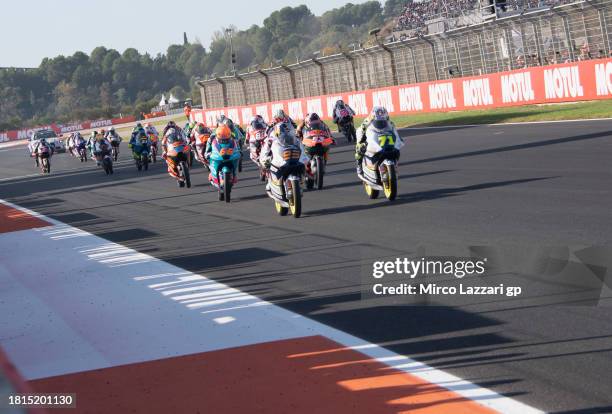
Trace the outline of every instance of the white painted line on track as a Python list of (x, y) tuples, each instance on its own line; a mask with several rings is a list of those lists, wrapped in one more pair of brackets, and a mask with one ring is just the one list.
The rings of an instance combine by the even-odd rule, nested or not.
[(499, 123), (494, 123), (490, 124), (486, 123), (480, 124), (466, 124), (450, 125), (438, 126), (406, 127), (401, 127), (397, 129), (401, 130), (408, 130), (431, 129), (447, 129), (452, 128), (475, 127), (487, 127), (510, 126), (522, 125), (541, 124), (571, 123), (582, 122), (612, 121), (612, 118), (595, 118), (591, 119), (584, 119), (562, 120), (536, 121), (517, 122)]
[[(541, 413), (537, 409), (460, 378), (270, 303), (236, 289), (63, 223), (1, 199), (3, 204), (47, 221), (54, 226), (0, 234), (4, 246), (0, 253), (0, 280), (4, 288), (0, 291), (0, 314), (23, 316), (0, 319), (1, 343), (11, 359), (27, 379), (43, 378), (76, 372), (292, 338), (321, 335), (351, 349), (356, 350), (388, 366), (454, 392), (481, 405), (505, 413)], [(184, 294), (199, 289), (201, 293)], [(36, 260), (32, 261), (32, 252), (36, 252)]]

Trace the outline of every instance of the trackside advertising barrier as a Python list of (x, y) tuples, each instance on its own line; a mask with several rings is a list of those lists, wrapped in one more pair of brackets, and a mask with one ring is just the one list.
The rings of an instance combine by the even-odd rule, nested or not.
[(67, 125), (58, 125), (54, 124), (18, 130), (0, 132), (0, 142), (11, 141), (15, 140), (28, 139), (37, 131), (43, 129), (53, 129), (58, 134), (63, 134), (86, 129), (100, 128), (109, 127), (113, 125), (121, 124), (135, 121), (137, 119), (133, 116), (127, 117), (92, 121), (90, 121)]
[(352, 107), (358, 116), (365, 116), (373, 106), (380, 105), (386, 107), (391, 115), (495, 108), (535, 104), (612, 99), (612, 59), (608, 58), (571, 63), (529, 68), (478, 76), (396, 86), (360, 91), (342, 93), (233, 107), (198, 110), (194, 109), (191, 114), (191, 119), (211, 125), (215, 125), (217, 116), (222, 114), (245, 125), (253, 115), (258, 114), (268, 121), (274, 111), (281, 107), (293, 119), (302, 119), (306, 113), (315, 112), (325, 119), (331, 119), (334, 103), (341, 98)]

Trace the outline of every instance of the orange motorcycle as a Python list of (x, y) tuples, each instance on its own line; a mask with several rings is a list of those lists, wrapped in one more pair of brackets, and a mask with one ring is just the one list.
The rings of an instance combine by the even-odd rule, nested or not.
[(309, 168), (306, 169), (306, 186), (308, 190), (313, 189), (315, 185), (317, 189), (321, 190), (323, 187), (323, 180), (328, 153), (330, 146), (336, 142), (332, 139), (326, 131), (320, 130), (310, 130), (304, 134), (302, 142), (306, 154), (309, 158)]

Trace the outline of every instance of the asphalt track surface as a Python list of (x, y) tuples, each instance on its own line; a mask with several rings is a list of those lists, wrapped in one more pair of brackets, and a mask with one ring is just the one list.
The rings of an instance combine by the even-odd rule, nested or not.
[(508, 244), (526, 246), (560, 245), (565, 246), (610, 245), (612, 240), (611, 187), (612, 121), (495, 126), (475, 126), (403, 130), (407, 143), (402, 152), (398, 200), (368, 200), (355, 174), (351, 147), (343, 143), (332, 149), (324, 190), (304, 193), (303, 218), (278, 217), (249, 160), (228, 205), (218, 201), (216, 192), (208, 185), (204, 169), (197, 165), (192, 171), (193, 189), (179, 189), (166, 172), (164, 163), (157, 163), (147, 172), (139, 172), (128, 159), (125, 145), (113, 176), (108, 177), (90, 161), (86, 165), (62, 153), (52, 158), (52, 175), (40, 176), (22, 147), (0, 149), (0, 198), (9, 201), (226, 284), (266, 300), (548, 412), (567, 413), (612, 412), (612, 306), (519, 305), (504, 301), (467, 307), (387, 306), (360, 300), (361, 266), (379, 258), (414, 254), (420, 246), (459, 246)]

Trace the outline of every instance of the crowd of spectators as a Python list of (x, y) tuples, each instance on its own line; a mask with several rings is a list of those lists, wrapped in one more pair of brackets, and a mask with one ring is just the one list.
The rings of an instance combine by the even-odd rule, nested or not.
[[(424, 0), (418, 1), (412, 0), (408, 0), (405, 5), (401, 14), (397, 18), (393, 32), (406, 32), (402, 37), (410, 37), (428, 34), (428, 23), (437, 19), (442, 18), (446, 24), (462, 15), (466, 15), (479, 8), (486, 10), (488, 5), (493, 5), (487, 0)], [(498, 14), (504, 14), (513, 13), (571, 3), (575, 2), (580, 0), (494, 0), (495, 7)]]
[(415, 35), (423, 34), (427, 34), (427, 22), (438, 18), (447, 19), (456, 18), (467, 12), (476, 8), (478, 4), (478, 0), (427, 0), (419, 1), (409, 0), (406, 4), (401, 14), (397, 19), (394, 31), (402, 31), (406, 30), (413, 31)]

